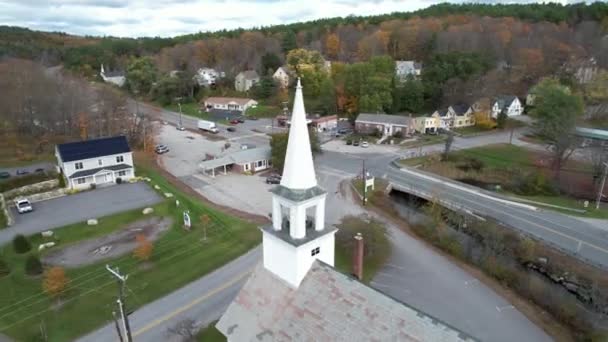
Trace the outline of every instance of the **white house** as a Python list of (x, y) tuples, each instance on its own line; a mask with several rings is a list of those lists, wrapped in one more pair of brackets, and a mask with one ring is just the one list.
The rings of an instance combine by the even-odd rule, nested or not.
[(399, 80), (404, 80), (410, 75), (417, 77), (421, 76), (422, 64), (414, 61), (395, 61), (395, 74)]
[(362, 236), (358, 235), (353, 245), (357, 247), (354, 251), (358, 271), (357, 278), (341, 273), (334, 268), (336, 227), (325, 224), (326, 191), (318, 185), (314, 167), (302, 93), (302, 88), (298, 80), (283, 172), (280, 184), (271, 189), (272, 197), (272, 223), (261, 228), (263, 238), (262, 259), (254, 268), (247, 281), (215, 326), (230, 341), (344, 341), (348, 340), (367, 341), (475, 341), (471, 337), (420, 311), (391, 298), (361, 282), (364, 245)]
[(504, 110), (508, 117), (520, 115), (523, 113), (523, 106), (520, 101), (516, 96), (501, 96), (495, 100), (492, 106), (492, 117), (497, 118), (499, 114)]
[(211, 109), (215, 109), (235, 111), (239, 111), (244, 112), (249, 108), (253, 106), (257, 106), (258, 102), (252, 99), (248, 98), (221, 97), (210, 97), (205, 100), (204, 104), (207, 110)]
[(131, 150), (125, 136), (118, 136), (75, 142), (67, 143), (56, 145), (55, 152), (59, 169), (65, 179), (67, 187), (71, 189), (89, 189), (93, 183), (96, 186), (113, 184), (122, 181), (126, 181), (134, 177), (135, 172)]
[(247, 91), (254, 85), (260, 81), (260, 78), (258, 74), (255, 70), (248, 70), (239, 73), (235, 79), (235, 89), (242, 92)]
[(208, 68), (204, 67), (205, 68), (199, 68), (193, 78), (195, 79), (199, 86), (208, 86), (215, 85), (216, 81), (221, 78), (225, 77), (225, 72), (220, 72), (212, 68)]
[(121, 87), (125, 84), (126, 80), (126, 78), (124, 72), (118, 71), (105, 72), (104, 65), (102, 64), (101, 66), (100, 75), (104, 81), (105, 82), (114, 84), (120, 87)]
[(283, 88), (287, 88), (289, 84), (290, 77), (287, 71), (284, 67), (279, 67), (272, 76), (275, 81), (279, 83), (279, 85)]
[(405, 136), (410, 135), (414, 130), (414, 126), (412, 118), (408, 116), (383, 114), (378, 114), (360, 113), (355, 122), (355, 128), (358, 133), (370, 134), (377, 130), (381, 132), (383, 136), (391, 136), (399, 132)]

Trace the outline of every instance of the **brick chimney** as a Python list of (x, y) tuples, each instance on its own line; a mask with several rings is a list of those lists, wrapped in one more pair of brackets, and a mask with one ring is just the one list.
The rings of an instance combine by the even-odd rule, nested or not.
[(353, 275), (362, 281), (363, 273), (363, 266), (364, 246), (364, 242), (361, 233), (357, 233), (355, 237), (354, 236), (355, 242), (353, 254)]

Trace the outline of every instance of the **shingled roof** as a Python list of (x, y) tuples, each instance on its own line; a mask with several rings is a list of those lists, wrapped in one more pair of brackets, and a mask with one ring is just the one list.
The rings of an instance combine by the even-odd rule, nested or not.
[(132, 152), (125, 136), (115, 136), (117, 137), (102, 138), (76, 142), (66, 143), (57, 145), (57, 149), (62, 161), (66, 162), (94, 158), (111, 155)]
[(251, 276), (216, 326), (229, 340), (236, 341), (437, 341), (474, 341), (475, 339), (436, 319), (379, 292), (317, 260), (314, 263), (298, 288), (294, 288), (264, 268), (262, 263), (258, 264)]

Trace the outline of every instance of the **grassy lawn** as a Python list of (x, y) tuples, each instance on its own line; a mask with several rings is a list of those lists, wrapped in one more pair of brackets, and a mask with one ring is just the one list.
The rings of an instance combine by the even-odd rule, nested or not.
[[(61, 306), (42, 292), (41, 277), (32, 278), (24, 274), (24, 262), (27, 255), (17, 255), (10, 244), (0, 248), (0, 256), (11, 265), (11, 273), (0, 281), (0, 332), (20, 341), (40, 340), (40, 325), (43, 321), (50, 341), (64, 341), (71, 340), (111, 321), (117, 290), (115, 281), (104, 268), (106, 263), (120, 267), (121, 272), (129, 274), (127, 296), (126, 300), (128, 311), (133, 310), (197, 279), (247, 251), (260, 242), (260, 232), (251, 224), (208, 207), (198, 200), (179, 191), (157, 172), (142, 165), (138, 165), (138, 174), (152, 178), (152, 184), (160, 185), (162, 192), (172, 192), (175, 197), (156, 206), (155, 215), (174, 217), (173, 227), (155, 242), (150, 267), (142, 267), (131, 254), (84, 267), (65, 270), (70, 281), (61, 296)], [(138, 210), (99, 219), (99, 226), (89, 227), (82, 223), (68, 226), (54, 230), (62, 246), (120, 229), (126, 224), (143, 216)], [(189, 232), (181, 228), (181, 213), (184, 208), (190, 211), (193, 227)], [(209, 216), (211, 221), (206, 230), (208, 240), (202, 241), (203, 230), (199, 217), (204, 214)], [(41, 241), (41, 236), (30, 237), (34, 245)], [(180, 200), (180, 209), (175, 208), (174, 198)]]
[(494, 131), (494, 129), (490, 128), (489, 129), (481, 126), (474, 125), (474, 126), (461, 127), (457, 128), (453, 128), (453, 131), (460, 134), (465, 135), (463, 136), (469, 135), (473, 135), (479, 133)]
[(446, 135), (420, 135), (416, 141), (411, 141), (401, 144), (400, 146), (407, 148), (413, 148), (427, 145), (431, 145), (441, 143), (446, 139)]
[[(185, 103), (181, 105), (182, 114), (201, 119), (209, 119), (209, 114), (204, 111), (200, 111), (200, 105), (197, 103), (191, 102), (193, 103)], [(169, 110), (179, 113), (179, 106), (176, 104), (172, 104), (164, 107)]]
[(560, 209), (561, 208), (546, 207), (549, 209), (561, 212), (569, 215), (589, 218), (608, 219), (608, 208), (605, 203), (601, 204), (599, 209), (595, 209), (595, 202), (590, 201), (588, 208), (584, 208), (584, 201), (562, 196), (516, 196), (516, 197), (537, 202), (569, 208), (583, 210), (587, 211), (584, 213), (568, 210)]
[(205, 342), (224, 342), (228, 340), (225, 337), (220, 331), (215, 328), (217, 321), (216, 321), (209, 324), (205, 329), (201, 329), (196, 335), (196, 341)]
[(339, 230), (336, 236), (335, 265), (340, 272), (347, 274), (352, 274), (352, 263), (354, 248), (354, 237), (357, 233), (361, 233), (364, 239), (365, 247), (363, 273), (363, 282), (369, 283), (382, 266), (387, 262), (391, 252), (391, 247), (389, 242), (384, 224), (376, 220), (362, 217), (348, 216), (343, 218), (341, 223), (337, 227)]
[(475, 158), (483, 162), (488, 168), (501, 168), (526, 165), (530, 165), (531, 156), (533, 152), (525, 148), (514, 145), (506, 144), (496, 144), (487, 146), (474, 148), (452, 152), (451, 156), (455, 158), (464, 157)]
[(246, 116), (254, 116), (260, 118), (273, 118), (282, 113), (282, 109), (278, 106), (258, 104), (257, 107), (247, 109), (245, 113)]

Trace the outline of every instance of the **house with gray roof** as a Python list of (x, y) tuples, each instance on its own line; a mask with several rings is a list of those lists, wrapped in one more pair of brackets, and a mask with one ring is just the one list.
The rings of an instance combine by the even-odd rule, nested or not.
[(520, 115), (523, 113), (524, 108), (518, 97), (510, 95), (506, 96), (500, 96), (494, 100), (492, 107), (491, 112), (493, 118), (497, 118), (500, 113), (504, 111), (507, 115), (509, 117)]
[(408, 116), (398, 115), (381, 114), (361, 113), (358, 116), (355, 122), (355, 130), (360, 133), (367, 134), (372, 134), (377, 130), (381, 132), (383, 136), (392, 136), (400, 131), (404, 135), (410, 135), (413, 131), (412, 117)]
[(417, 77), (421, 76), (422, 64), (414, 61), (395, 61), (395, 75), (399, 81), (404, 81), (409, 76)]
[(248, 70), (239, 73), (235, 79), (235, 90), (243, 92), (248, 91), (253, 85), (257, 84), (260, 80), (258, 73), (254, 70)]
[(199, 168), (205, 173), (210, 174), (214, 177), (218, 168), (226, 174), (228, 170), (240, 173), (253, 173), (265, 170), (271, 167), (271, 151), (270, 147), (260, 147), (258, 148), (247, 148), (223, 155), (216, 158), (203, 161), (199, 164)]
[(105, 82), (114, 84), (121, 88), (125, 83), (126, 81), (126, 76), (124, 72), (116, 70), (112, 71), (106, 71), (103, 64), (101, 66), (100, 75), (104, 81)]

